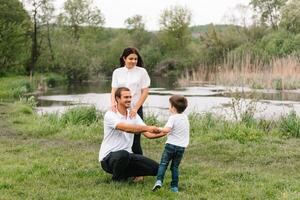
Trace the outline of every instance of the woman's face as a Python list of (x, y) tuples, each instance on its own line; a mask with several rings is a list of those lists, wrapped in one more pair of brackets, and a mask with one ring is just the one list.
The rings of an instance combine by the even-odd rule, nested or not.
[(138, 57), (136, 54), (130, 54), (126, 57), (127, 58), (123, 57), (126, 67), (130, 69), (131, 68), (132, 68), (137, 65)]

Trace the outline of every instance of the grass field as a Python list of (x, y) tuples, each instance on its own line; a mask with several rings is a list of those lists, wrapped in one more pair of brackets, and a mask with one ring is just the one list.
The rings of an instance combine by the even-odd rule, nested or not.
[[(192, 121), (191, 140), (180, 168), (179, 194), (175, 194), (169, 191), (170, 171), (168, 170), (163, 188), (156, 192), (150, 191), (156, 178), (152, 177), (146, 177), (143, 183), (134, 183), (130, 181), (123, 183), (115, 183), (110, 180), (110, 176), (100, 169), (98, 161), (98, 152), (102, 137), (102, 120), (101, 116), (94, 118), (89, 126), (78, 121), (74, 124), (61, 118), (57, 121), (54, 116), (42, 117), (37, 115), (26, 105), (17, 103), (11, 104), (0, 102), (0, 199), (6, 200), (13, 199), (136, 199), (269, 199), (300, 199), (300, 139), (282, 137), (274, 133), (265, 134), (256, 140), (249, 139), (241, 140), (237, 137), (220, 137), (221, 133), (213, 133), (220, 129), (215, 126), (208, 126), (207, 118)], [(142, 138), (144, 153), (152, 159), (159, 161), (165, 139), (150, 140)], [(238, 130), (238, 127), (232, 126), (240, 132), (245, 129)], [(65, 121), (64, 124), (58, 125), (60, 121)]]

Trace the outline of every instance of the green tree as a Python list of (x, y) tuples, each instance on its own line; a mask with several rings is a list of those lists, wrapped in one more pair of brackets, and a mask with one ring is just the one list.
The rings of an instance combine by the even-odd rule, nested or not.
[(161, 41), (164, 45), (164, 49), (165, 48), (169, 51), (179, 51), (185, 50), (191, 40), (191, 33), (189, 29), (189, 26), (191, 22), (191, 19), (192, 15), (190, 10), (184, 7), (178, 6), (174, 6), (176, 7), (172, 7), (169, 9), (165, 9), (161, 15), (159, 20), (160, 26)]
[(140, 15), (135, 15), (131, 17), (126, 19), (125, 22), (125, 26), (126, 24), (127, 29), (134, 30), (145, 30), (145, 23), (143, 21), (143, 17)]
[(254, 9), (258, 14), (260, 18), (261, 23), (264, 24), (271, 25), (272, 29), (277, 30), (280, 19), (281, 14), (280, 11), (282, 7), (286, 4), (287, 0), (251, 0), (250, 3), (250, 5), (252, 5)]
[(8, 71), (24, 71), (24, 66), (29, 57), (28, 50), (30, 46), (30, 38), (28, 33), (30, 29), (30, 18), (28, 14), (23, 7), (21, 3), (17, 0), (0, 0), (0, 75)]
[(300, 31), (300, 1), (298, 0), (292, 0), (286, 4), (282, 9), (282, 19), (280, 25), (286, 29), (287, 30), (295, 33), (299, 33)]
[(54, 0), (42, 0), (41, 5), (41, 14), (40, 16), (42, 25), (46, 27), (46, 32), (45, 36), (47, 41), (47, 45), (49, 50), (52, 66), (54, 64), (55, 60), (54, 52), (52, 43), (51, 32), (51, 22), (53, 21), (54, 17), (54, 7), (52, 1)]
[(97, 7), (92, 6), (94, 1), (90, 0), (67, 0), (64, 5), (64, 12), (59, 15), (59, 20), (63, 25), (68, 26), (72, 29), (73, 35), (76, 39), (79, 39), (79, 32), (82, 26), (90, 26), (99, 27), (103, 26), (103, 25), (105, 21), (104, 17), (101, 12)]
[(126, 19), (125, 22), (124, 22), (128, 30), (129, 37), (131, 38), (133, 45), (134, 46), (140, 49), (146, 44), (149, 42), (150, 38), (150, 33), (148, 33), (145, 29), (145, 24), (142, 16), (140, 15), (135, 15), (131, 17)]

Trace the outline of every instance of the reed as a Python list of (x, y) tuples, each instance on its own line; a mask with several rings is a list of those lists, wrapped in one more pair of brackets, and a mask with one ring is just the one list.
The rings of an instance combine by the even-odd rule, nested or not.
[(191, 84), (208, 83), (220, 85), (247, 86), (257, 89), (278, 89), (276, 90), (295, 89), (300, 88), (300, 59), (295, 55), (293, 55), (281, 58), (273, 58), (267, 63), (249, 54), (244, 54), (241, 58), (234, 54), (231, 54), (225, 59), (222, 64), (211, 66), (201, 65), (194, 69), (185, 71), (179, 79), (179, 84), (183, 86), (184, 85)]

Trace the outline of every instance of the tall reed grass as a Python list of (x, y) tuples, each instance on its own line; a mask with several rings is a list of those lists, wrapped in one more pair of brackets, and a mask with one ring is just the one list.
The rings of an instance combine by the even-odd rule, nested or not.
[(201, 65), (195, 69), (185, 71), (179, 79), (179, 84), (182, 85), (197, 83), (207, 82), (220, 85), (248, 86), (257, 89), (262, 89), (264, 88), (280, 90), (289, 89), (295, 89), (300, 88), (300, 59), (296, 55), (292, 55), (281, 58), (273, 58), (267, 63), (249, 54), (245, 54), (241, 57), (234, 54), (229, 54), (222, 64), (211, 66)]

